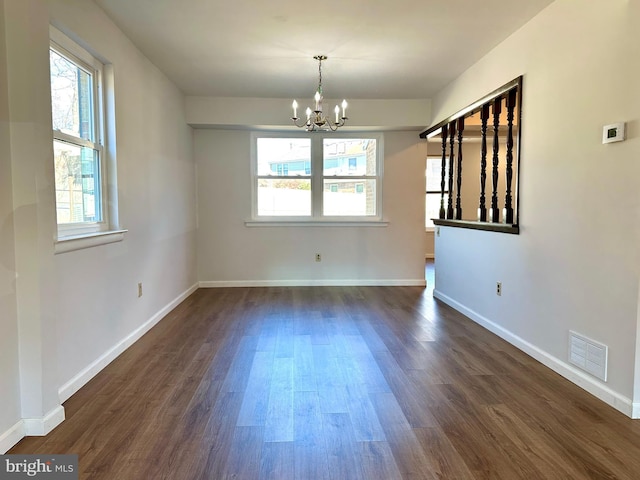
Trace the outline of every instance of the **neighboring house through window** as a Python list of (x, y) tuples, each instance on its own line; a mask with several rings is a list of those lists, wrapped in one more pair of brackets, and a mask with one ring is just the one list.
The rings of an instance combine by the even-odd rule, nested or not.
[(288, 136), (255, 133), (252, 137), (252, 166), (254, 191), (253, 208), (253, 218), (258, 220), (281, 219), (286, 216), (288, 220), (375, 220), (381, 218), (382, 166), (382, 135), (348, 137), (337, 134), (321, 134)]

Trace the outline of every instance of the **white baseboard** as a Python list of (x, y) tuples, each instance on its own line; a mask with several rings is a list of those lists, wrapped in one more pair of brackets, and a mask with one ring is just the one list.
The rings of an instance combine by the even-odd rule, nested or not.
[(45, 436), (65, 420), (65, 415), (64, 406), (58, 405), (48, 413), (42, 417), (36, 418), (24, 418), (19, 421), (9, 429), (0, 435), (0, 454), (4, 454), (8, 451), (22, 439), (26, 436)]
[(142, 325), (135, 330), (71, 379), (59, 388), (59, 396), (61, 403), (65, 401), (93, 378), (98, 373), (146, 333), (179, 304), (183, 301), (197, 289), (199, 285), (195, 284), (171, 301)]
[(46, 435), (65, 420), (65, 413), (63, 405), (58, 405), (43, 417), (41, 418), (23, 418), (24, 432), (25, 436), (42, 436)]
[(8, 451), (22, 439), (25, 435), (24, 423), (22, 419), (6, 431), (0, 435), (0, 454), (4, 454)]
[(426, 281), (423, 279), (400, 279), (378, 280), (348, 279), (320, 279), (316, 280), (252, 280), (230, 281), (199, 281), (200, 288), (246, 287), (284, 287), (307, 286), (426, 286)]
[(433, 296), (460, 312), (482, 326), (518, 348), (562, 376), (624, 414), (632, 418), (640, 418), (640, 403), (633, 404), (630, 399), (614, 391), (594, 378), (563, 361), (553, 356), (536, 346), (515, 335), (501, 326), (463, 305), (437, 290), (433, 291)]

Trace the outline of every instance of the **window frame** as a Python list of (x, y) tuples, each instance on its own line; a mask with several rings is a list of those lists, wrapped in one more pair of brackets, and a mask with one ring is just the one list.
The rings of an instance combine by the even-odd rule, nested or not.
[[(384, 225), (382, 208), (383, 202), (384, 135), (380, 132), (373, 133), (369, 132), (299, 132), (279, 131), (275, 132), (253, 131), (251, 135), (250, 167), (251, 175), (251, 221), (246, 222), (246, 226), (255, 226), (260, 224), (305, 225), (321, 225), (325, 224), (338, 225)], [(297, 176), (257, 175), (257, 142), (259, 138), (310, 138), (311, 175)], [(274, 179), (283, 178), (291, 179), (300, 178), (311, 178), (311, 214), (307, 216), (270, 216), (258, 215), (258, 180), (264, 178)], [(324, 138), (339, 139), (370, 139), (376, 141), (376, 175), (368, 175), (360, 176), (352, 175), (344, 176), (324, 175), (323, 162), (323, 142)], [(324, 183), (325, 179), (349, 179), (355, 182), (370, 180), (376, 180), (376, 214), (359, 216), (323, 215), (323, 205)]]
[(81, 222), (62, 224), (57, 223), (57, 201), (55, 189), (53, 201), (56, 212), (56, 233), (53, 251), (57, 254), (122, 241), (127, 230), (119, 225), (115, 147), (115, 111), (113, 66), (98, 55), (91, 52), (70, 36), (50, 24), (49, 29), (49, 48), (92, 75), (93, 124), (93, 141), (80, 138), (52, 128), (52, 149), (55, 141), (93, 149), (98, 154), (101, 220), (96, 222)]

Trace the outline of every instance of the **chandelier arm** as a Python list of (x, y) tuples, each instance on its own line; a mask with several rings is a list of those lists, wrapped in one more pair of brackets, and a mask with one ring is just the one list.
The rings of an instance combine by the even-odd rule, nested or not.
[[(291, 119), (294, 125), (299, 128), (308, 127), (309, 122), (300, 118), (296, 117), (291, 117)], [(299, 120), (303, 121), (300, 123), (298, 123)]]

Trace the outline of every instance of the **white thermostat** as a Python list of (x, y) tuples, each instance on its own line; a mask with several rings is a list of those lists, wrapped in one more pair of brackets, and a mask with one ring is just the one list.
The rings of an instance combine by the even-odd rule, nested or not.
[(625, 141), (625, 122), (603, 126), (603, 132), (602, 143), (605, 144), (616, 142)]

